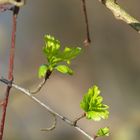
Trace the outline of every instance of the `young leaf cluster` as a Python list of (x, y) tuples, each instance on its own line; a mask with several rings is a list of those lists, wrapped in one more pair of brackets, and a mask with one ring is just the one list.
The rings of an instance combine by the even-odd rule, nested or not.
[(100, 121), (102, 119), (107, 119), (109, 114), (108, 108), (109, 108), (108, 106), (102, 103), (103, 99), (102, 95), (101, 97), (100, 95), (100, 91), (98, 87), (96, 86), (92, 86), (88, 91), (83, 98), (83, 99), (80, 104), (81, 108), (83, 109), (86, 114), (86, 118), (89, 119), (91, 119), (95, 121)]
[(107, 127), (103, 127), (105, 128), (100, 128), (98, 131), (96, 135), (97, 137), (102, 136), (109, 136), (109, 128)]
[[(47, 59), (48, 63), (41, 66), (40, 65), (39, 72), (39, 77), (45, 77), (45, 76), (47, 72), (47, 71), (51, 71), (56, 70), (64, 74), (68, 74), (71, 75), (73, 74), (73, 70), (69, 67), (70, 64), (72, 59), (76, 58), (80, 53), (81, 52), (81, 48), (77, 47), (71, 47), (73, 48), (67, 47), (65, 47), (64, 50), (61, 50), (61, 46), (60, 41), (56, 39), (52, 36), (48, 35), (45, 35), (44, 38), (45, 42), (45, 46), (43, 47), (43, 51)], [(66, 64), (63, 64), (64, 63)]]
[[(60, 41), (49, 35), (45, 35), (44, 37), (45, 43), (43, 50), (44, 53), (48, 63), (42, 65), (39, 69), (39, 77), (46, 77), (47, 74), (50, 73), (55, 70), (59, 71), (60, 73), (72, 75), (73, 74), (73, 70), (70, 68), (71, 60), (75, 58), (80, 54), (81, 50), (81, 48), (77, 47), (71, 47), (73, 48), (67, 47), (65, 47), (62, 51)], [(103, 98), (100, 94), (100, 91), (98, 87), (96, 86), (92, 86), (92, 87), (88, 89), (87, 93), (84, 95), (83, 99), (80, 104), (81, 107), (84, 111), (84, 117), (88, 118), (86, 119), (91, 119), (95, 121), (99, 121), (102, 119), (107, 119), (109, 115), (108, 106), (102, 103), (103, 102)], [(96, 137), (103, 136), (109, 136), (109, 128), (107, 127), (103, 128), (100, 128), (97, 133), (96, 136)], [(76, 120), (77, 121), (80, 119)]]

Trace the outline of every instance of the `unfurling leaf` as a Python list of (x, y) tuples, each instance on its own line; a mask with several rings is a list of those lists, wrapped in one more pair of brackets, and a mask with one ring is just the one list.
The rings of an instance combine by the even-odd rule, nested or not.
[(46, 65), (41, 65), (39, 69), (39, 70), (38, 74), (39, 78), (44, 78), (48, 69), (48, 66)]
[(64, 65), (59, 65), (55, 67), (55, 69), (64, 74), (67, 74), (72, 75), (73, 73), (73, 72), (68, 66)]
[(110, 134), (109, 129), (110, 128), (106, 127), (104, 128), (100, 128), (98, 131), (96, 135), (97, 137), (102, 136), (109, 136), (109, 132)]
[(60, 42), (53, 37), (49, 35), (45, 35), (44, 37), (45, 41), (44, 53), (45, 51), (46, 55), (52, 55), (53, 53), (53, 55), (57, 53), (60, 47)]
[(85, 111), (86, 115), (87, 120), (88, 119), (91, 119), (95, 121), (100, 121), (102, 119), (107, 119), (109, 114), (109, 111), (106, 109), (110, 108), (106, 105), (102, 103), (103, 99), (102, 95), (101, 97), (100, 95), (100, 91), (98, 87), (96, 86), (92, 86), (94, 87), (89, 88), (88, 92), (86, 94), (83, 98), (83, 99), (80, 104), (81, 108)]
[(64, 51), (62, 53), (62, 57), (65, 61), (69, 61), (69, 60), (73, 59), (80, 54), (81, 50), (82, 49), (78, 47), (68, 48), (70, 47), (65, 47)]
[(52, 59), (55, 59), (52, 57), (56, 57), (54, 56), (59, 52), (60, 46), (60, 42), (53, 37), (49, 35), (45, 35), (44, 37), (45, 43), (45, 47), (44, 45), (43, 50), (46, 56), (49, 63), (51, 63)]
[[(48, 35), (46, 35), (44, 36), (45, 44), (43, 48), (43, 52), (44, 52), (48, 62), (47, 66), (44, 66), (40, 68), (42, 70), (39, 70), (39, 77), (43, 77), (45, 76), (45, 72), (49, 69), (51, 71), (53, 71), (55, 69), (64, 74), (68, 74), (72, 75), (73, 73), (72, 69), (70, 69), (70, 67), (66, 66), (71, 64), (71, 60), (75, 58), (80, 54), (81, 50), (82, 49), (78, 47), (74, 47), (68, 48), (70, 47), (65, 47), (64, 50), (60, 50), (61, 46), (60, 41), (59, 41), (52, 36)], [(65, 65), (61, 65), (61, 63), (65, 63), (63, 62), (67, 63)]]

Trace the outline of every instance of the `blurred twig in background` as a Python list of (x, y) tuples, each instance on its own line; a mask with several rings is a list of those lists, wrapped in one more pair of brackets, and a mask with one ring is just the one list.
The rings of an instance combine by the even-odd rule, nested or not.
[(135, 30), (139, 33), (140, 33), (140, 22), (125, 11), (116, 1), (117, 0), (98, 0), (103, 4), (112, 12), (116, 19), (121, 20), (128, 24), (129, 25)]
[(20, 7), (24, 5), (25, 4), (25, 0), (0, 0), (0, 4), (11, 4), (15, 6)]
[(84, 42), (85, 47), (86, 46), (90, 46), (89, 45), (91, 42), (89, 28), (88, 18), (86, 4), (86, 0), (82, 0), (82, 3), (84, 15), (85, 19), (86, 29), (86, 38)]

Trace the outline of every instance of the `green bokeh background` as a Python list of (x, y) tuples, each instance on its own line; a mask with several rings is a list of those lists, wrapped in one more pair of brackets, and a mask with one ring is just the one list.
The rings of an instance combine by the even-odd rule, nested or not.
[[(70, 119), (73, 119), (82, 113), (79, 104), (84, 93), (94, 84), (98, 85), (102, 91), (102, 95), (104, 98), (104, 103), (110, 105), (110, 118), (104, 121), (98, 122), (87, 121), (85, 118), (78, 123), (83, 129), (93, 135), (99, 127), (109, 126), (111, 130), (111, 134), (110, 137), (104, 138), (99, 138), (102, 140), (138, 140), (140, 136), (140, 101), (140, 46), (140, 35), (130, 27), (121, 21), (115, 19), (110, 11), (103, 6), (98, 0), (87, 0), (87, 5), (91, 38), (92, 42), (89, 48), (84, 48), (83, 41), (85, 38), (85, 26), (81, 2), (81, 0), (28, 0), (26, 6), (21, 9), (18, 19), (16, 51), (14, 74), (14, 78), (15, 82), (28, 89), (33, 89), (40, 81), (37, 76), (38, 68), (41, 64), (46, 62), (42, 51), (44, 34), (51, 34), (60, 40), (63, 45), (83, 47), (84, 51), (77, 59), (73, 61), (72, 66), (75, 72), (74, 76), (68, 76), (60, 74), (57, 72), (53, 73), (45, 86), (37, 96), (39, 99), (48, 104), (54, 109)], [(73, 128), (69, 126), (62, 121), (58, 119), (58, 123), (56, 129), (51, 132), (41, 132), (40, 129), (51, 125), (53, 119), (51, 115), (37, 104), (17, 91), (12, 89), (8, 106), (4, 136), (4, 140), (67, 140), (86, 140), (88, 139)], [(0, 76), (7, 77), (8, 65), (8, 59), (10, 43), (11, 27), (11, 15), (8, 11), (4, 13), (0, 13)], [(118, 1), (128, 12), (138, 19), (140, 18), (139, 0), (124, 0), (122, 1)], [(5, 86), (1, 82), (0, 87), (0, 101), (4, 98)]]

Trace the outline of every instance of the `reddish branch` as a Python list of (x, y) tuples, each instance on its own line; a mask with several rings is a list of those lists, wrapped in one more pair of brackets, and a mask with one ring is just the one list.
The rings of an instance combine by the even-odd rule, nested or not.
[(83, 10), (85, 19), (86, 29), (86, 40), (84, 42), (85, 46), (88, 46), (91, 42), (89, 30), (89, 26), (87, 13), (86, 4), (86, 0), (82, 0)]
[[(13, 72), (14, 64), (15, 48), (16, 32), (16, 23), (17, 15), (19, 8), (15, 7), (14, 6), (13, 12), (12, 23), (13, 21), (12, 25), (13, 23), (12, 28), (11, 43), (10, 53), (9, 62), (9, 66), (8, 79), (12, 84), (13, 78)], [(2, 140), (3, 136), (4, 127), (5, 123), (6, 112), (8, 103), (9, 95), (11, 87), (12, 86), (7, 86), (5, 96), (4, 102), (2, 106), (2, 116), (0, 124), (0, 140)]]

